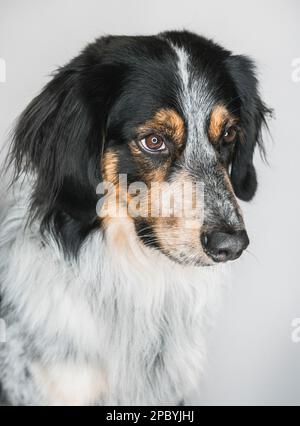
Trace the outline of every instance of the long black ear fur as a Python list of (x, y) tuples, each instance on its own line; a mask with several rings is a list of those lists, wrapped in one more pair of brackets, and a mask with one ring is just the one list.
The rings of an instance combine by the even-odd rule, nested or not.
[(266, 118), (272, 111), (266, 107), (259, 95), (257, 80), (255, 74), (255, 68), (253, 62), (248, 58), (244, 56), (229, 56), (226, 60), (226, 66), (234, 82), (239, 97), (241, 108), (241, 120), (242, 136), (236, 145), (232, 164), (231, 175), (232, 184), (237, 197), (245, 201), (250, 201), (256, 192), (257, 184), (256, 172), (253, 163), (253, 153), (257, 143), (264, 153), (262, 138), (262, 128), (266, 123)]
[(67, 65), (59, 70), (43, 90), (29, 105), (19, 119), (16, 127), (9, 158), (16, 171), (16, 178), (23, 173), (31, 173), (35, 175), (31, 204), (31, 218), (41, 217), (41, 231), (50, 228), (54, 230), (55, 235), (59, 235), (58, 241), (68, 250), (76, 252), (85, 236), (97, 224), (96, 205), (97, 201), (95, 189), (100, 180), (100, 164), (103, 147), (105, 122), (109, 105), (108, 94), (113, 93), (112, 83), (115, 73), (114, 66), (101, 63), (100, 47), (108, 41), (104, 39), (97, 44), (97, 49), (92, 45)]

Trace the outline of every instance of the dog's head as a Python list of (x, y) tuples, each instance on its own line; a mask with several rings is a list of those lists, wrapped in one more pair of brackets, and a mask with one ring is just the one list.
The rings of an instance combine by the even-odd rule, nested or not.
[[(96, 211), (97, 200), (96, 187), (102, 181), (112, 183), (116, 189), (115, 194), (132, 225), (131, 230), (141, 243), (159, 250), (177, 262), (205, 265), (237, 258), (248, 245), (248, 238), (236, 197), (246, 201), (253, 197), (257, 184), (253, 160), (254, 147), (261, 141), (261, 129), (268, 111), (259, 97), (253, 64), (247, 57), (234, 55), (208, 40), (187, 32), (167, 32), (157, 36), (137, 37), (109, 37), (98, 39), (67, 65), (59, 70), (40, 95), (36, 97), (22, 115), (17, 126), (11, 154), (19, 170), (29, 170), (35, 172), (36, 180), (32, 200), (32, 215), (41, 217), (42, 229), (51, 228), (67, 252), (76, 253), (85, 237), (102, 225), (104, 232), (119, 219), (109, 214), (102, 218)], [(185, 212), (194, 212), (188, 215), (162, 213), (160, 201), (164, 204), (168, 188), (172, 188), (172, 205), (182, 202)], [(128, 206), (133, 200), (140, 214), (131, 214)], [(125, 192), (120, 186), (120, 176), (126, 176)], [(137, 204), (134, 194), (139, 182)], [(201, 203), (196, 202), (201, 192)]]

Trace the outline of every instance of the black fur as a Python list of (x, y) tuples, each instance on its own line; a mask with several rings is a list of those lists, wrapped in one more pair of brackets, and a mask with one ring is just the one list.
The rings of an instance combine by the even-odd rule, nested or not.
[(255, 67), (252, 61), (245, 56), (231, 55), (226, 60), (226, 64), (235, 86), (240, 100), (240, 123), (243, 133), (243, 137), (237, 143), (233, 158), (232, 167), (231, 178), (234, 190), (238, 198), (245, 201), (251, 200), (256, 192), (257, 184), (256, 173), (253, 164), (253, 159), (254, 149), (257, 143), (258, 143), (264, 154), (264, 150), (261, 135), (262, 124), (266, 126), (266, 115), (271, 114), (271, 110), (266, 107), (260, 98), (257, 87), (258, 83), (255, 74)]

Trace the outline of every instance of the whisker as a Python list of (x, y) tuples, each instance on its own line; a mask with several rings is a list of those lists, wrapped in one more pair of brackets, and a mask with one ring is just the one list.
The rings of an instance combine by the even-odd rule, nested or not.
[(245, 252), (250, 255), (259, 263), (260, 263), (260, 259), (252, 252), (248, 249), (246, 249)]

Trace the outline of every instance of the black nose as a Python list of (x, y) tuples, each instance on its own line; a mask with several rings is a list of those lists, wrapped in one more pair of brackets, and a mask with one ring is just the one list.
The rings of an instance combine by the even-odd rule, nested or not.
[(233, 260), (238, 258), (247, 247), (249, 243), (249, 239), (247, 234), (245, 230), (240, 231), (224, 232), (218, 231), (214, 231), (207, 233), (203, 234), (201, 238), (203, 247), (206, 254), (212, 258), (216, 262), (225, 262), (229, 260)]

